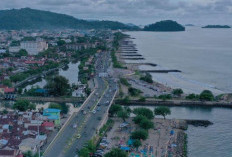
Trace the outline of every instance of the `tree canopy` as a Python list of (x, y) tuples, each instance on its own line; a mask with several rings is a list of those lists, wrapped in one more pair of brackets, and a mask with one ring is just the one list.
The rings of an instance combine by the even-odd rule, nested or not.
[(112, 116), (114, 116), (119, 112), (123, 110), (122, 106), (117, 104), (113, 104), (113, 106), (112, 104), (109, 110), (109, 114)]
[(132, 131), (131, 137), (132, 139), (136, 139), (141, 140), (139, 139), (146, 140), (148, 136), (148, 132), (146, 130), (140, 129), (141, 130), (137, 130), (133, 132)]
[(213, 101), (214, 100), (214, 96), (212, 92), (208, 90), (203, 90), (205, 91), (202, 91), (199, 97), (200, 100), (205, 101)]
[(171, 110), (167, 107), (165, 106), (161, 106), (156, 108), (155, 109), (154, 111), (155, 115), (160, 115), (164, 117), (164, 120), (166, 116), (171, 114)]
[(37, 107), (34, 106), (36, 105), (31, 103), (27, 100), (18, 100), (14, 103), (13, 108), (18, 110), (21, 111), (33, 110)]
[(152, 110), (149, 110), (151, 109), (140, 107), (142, 108), (135, 108), (133, 111), (133, 113), (137, 115), (141, 115), (147, 117), (149, 119), (153, 119), (154, 117)]
[(122, 150), (118, 148), (113, 148), (112, 150), (104, 155), (104, 157), (128, 157), (127, 153)]
[(68, 95), (70, 88), (69, 82), (65, 77), (61, 76), (55, 76), (54, 78), (50, 79), (45, 87), (47, 90), (48, 88), (49, 93), (52, 95), (57, 96), (61, 96)]

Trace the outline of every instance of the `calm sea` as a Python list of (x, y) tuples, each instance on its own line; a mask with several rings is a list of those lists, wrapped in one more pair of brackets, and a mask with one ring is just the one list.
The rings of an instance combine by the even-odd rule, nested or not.
[(159, 65), (155, 68), (142, 66), (141, 69), (177, 69), (182, 71), (182, 73), (156, 74), (152, 74), (154, 80), (175, 88), (182, 88), (188, 93), (198, 93), (205, 89), (211, 89), (214, 93), (219, 94), (222, 92), (232, 92), (232, 29), (205, 29), (194, 27), (190, 27), (184, 32), (126, 32), (133, 37), (134, 42), (137, 46), (138, 52), (144, 56), (147, 62), (151, 62)]

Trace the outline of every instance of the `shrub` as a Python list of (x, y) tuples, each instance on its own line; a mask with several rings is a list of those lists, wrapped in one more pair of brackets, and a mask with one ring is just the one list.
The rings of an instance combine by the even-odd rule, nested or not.
[(174, 89), (172, 92), (172, 94), (177, 96), (181, 96), (182, 93), (183, 95), (183, 90), (181, 89)]

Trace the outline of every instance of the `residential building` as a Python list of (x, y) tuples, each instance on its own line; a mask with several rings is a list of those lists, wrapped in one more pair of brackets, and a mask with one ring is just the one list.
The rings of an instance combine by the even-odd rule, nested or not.
[(57, 126), (60, 125), (60, 114), (61, 110), (57, 109), (49, 108), (45, 109), (43, 111), (43, 116), (46, 116), (50, 122), (55, 122), (53, 123)]
[(23, 153), (27, 153), (25, 152), (31, 151), (33, 155), (34, 154), (35, 154), (40, 146), (40, 140), (32, 138), (27, 138), (23, 140), (22, 141), (19, 145), (19, 150)]
[(37, 41), (23, 41), (20, 43), (20, 47), (21, 49), (25, 49), (28, 53), (30, 55), (36, 55), (40, 52), (48, 49), (48, 44), (44, 41), (40, 39), (35, 40)]

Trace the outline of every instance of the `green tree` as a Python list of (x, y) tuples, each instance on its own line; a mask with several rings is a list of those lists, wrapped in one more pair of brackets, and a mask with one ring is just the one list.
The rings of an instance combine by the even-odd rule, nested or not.
[(141, 93), (143, 92), (138, 89), (131, 87), (128, 89), (128, 93), (129, 92), (131, 96), (137, 96)]
[(121, 100), (122, 103), (127, 104), (131, 101), (130, 100), (129, 96), (127, 96)]
[(109, 114), (112, 116), (115, 116), (118, 112), (123, 110), (122, 106), (117, 104), (113, 104), (113, 106), (112, 104), (109, 110)]
[(20, 49), (18, 53), (15, 55), (18, 57), (24, 56), (28, 56), (28, 52), (24, 49)]
[(186, 99), (191, 100), (198, 100), (199, 99), (199, 95), (197, 95), (193, 93), (188, 95), (187, 94)]
[(142, 96), (141, 96), (138, 101), (141, 102), (145, 102), (146, 100), (146, 98)]
[(147, 130), (153, 128), (154, 128), (154, 123), (147, 119), (142, 119), (140, 123), (139, 122), (139, 126), (143, 129)]
[(120, 78), (121, 85), (122, 84), (126, 86), (131, 86), (131, 85), (127, 80), (126, 78)]
[(134, 117), (133, 120), (135, 124), (139, 124), (143, 119), (147, 119), (148, 118), (142, 115), (138, 115)]
[(88, 148), (85, 147), (81, 149), (78, 154), (79, 154), (80, 157), (89, 157), (89, 152)]
[(214, 96), (212, 92), (208, 90), (203, 90), (205, 91), (202, 91), (199, 97), (200, 100), (205, 101), (213, 101), (214, 100)]
[(61, 76), (56, 76), (56, 77), (48, 81), (47, 85), (44, 87), (47, 88), (50, 94), (56, 96), (63, 96), (68, 94), (69, 92), (70, 86), (68, 81), (65, 77)]
[(118, 148), (113, 148), (112, 150), (104, 155), (104, 157), (128, 157), (128, 154), (120, 149)]
[(181, 89), (174, 89), (172, 92), (172, 94), (177, 96), (181, 96), (182, 93), (183, 95), (183, 90)]
[(12, 84), (10, 80), (8, 79), (4, 79), (2, 82), (3, 85), (10, 87), (12, 87)]
[(125, 122), (125, 121), (129, 116), (128, 112), (124, 110), (120, 111), (117, 113), (118, 118), (119, 117), (122, 118), (123, 121)]
[(147, 75), (140, 77), (140, 80), (142, 80), (149, 83), (153, 83), (152, 76), (148, 73), (145, 74)]
[(171, 94), (166, 94), (158, 96), (158, 98), (163, 100), (166, 101), (164, 100), (168, 100), (172, 99), (172, 98)]
[(142, 115), (148, 118), (149, 119), (153, 119), (154, 117), (152, 110), (149, 110), (151, 109), (140, 107), (142, 108), (135, 108), (133, 111), (134, 114), (138, 115)]
[(133, 132), (132, 131), (131, 137), (132, 139), (136, 139), (141, 140), (139, 139), (146, 140), (148, 136), (148, 132), (146, 130), (140, 129), (142, 130), (137, 130)]
[(167, 107), (163, 106), (162, 106), (155, 108), (154, 112), (155, 114), (156, 115), (160, 115), (164, 117), (164, 120), (166, 116), (171, 114), (171, 110)]
[(19, 110), (19, 111), (34, 110), (35, 109), (35, 105), (30, 103), (28, 100), (19, 100), (15, 102), (13, 106), (13, 108)]
[(61, 113), (66, 114), (67, 114), (69, 110), (69, 106), (64, 103), (60, 104), (52, 103), (49, 105), (49, 108), (52, 108), (61, 110)]
[(133, 145), (136, 149), (137, 151), (138, 149), (141, 145), (142, 145), (140, 140), (136, 139), (135, 141), (134, 139)]
[(62, 46), (66, 44), (67, 43), (63, 40), (59, 40), (57, 43), (58, 46)]

